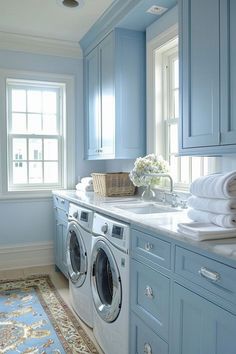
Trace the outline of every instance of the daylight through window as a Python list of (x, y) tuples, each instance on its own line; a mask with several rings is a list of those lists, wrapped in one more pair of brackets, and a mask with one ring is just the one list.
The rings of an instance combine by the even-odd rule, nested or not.
[(43, 189), (62, 186), (63, 148), (63, 123), (62, 106), (63, 84), (54, 84), (29, 81), (13, 80), (7, 79), (8, 109), (8, 190)]

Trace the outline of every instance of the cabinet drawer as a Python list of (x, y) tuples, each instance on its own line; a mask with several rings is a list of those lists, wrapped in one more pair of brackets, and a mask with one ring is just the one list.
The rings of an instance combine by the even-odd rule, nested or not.
[(171, 259), (171, 248), (170, 243), (159, 239), (142, 232), (136, 230), (132, 230), (131, 239), (131, 244), (132, 252), (133, 256), (140, 256), (146, 259), (151, 261), (156, 264), (165, 268), (170, 269)]
[(69, 206), (69, 201), (68, 201), (61, 197), (54, 195), (53, 198), (53, 203), (55, 208), (59, 208), (67, 212), (68, 212)]
[(168, 339), (169, 317), (169, 279), (158, 272), (132, 259), (131, 266), (131, 306), (132, 310), (148, 324), (156, 332), (165, 339)]
[(168, 344), (164, 341), (149, 328), (145, 325), (143, 321), (133, 314), (131, 316), (131, 339), (130, 348), (131, 346), (130, 354), (142, 354), (146, 353), (155, 354), (168, 354)]
[(185, 249), (181, 247), (177, 246), (176, 251), (175, 272), (180, 275), (189, 280), (207, 289), (224, 298), (236, 303), (236, 269), (219, 262)]

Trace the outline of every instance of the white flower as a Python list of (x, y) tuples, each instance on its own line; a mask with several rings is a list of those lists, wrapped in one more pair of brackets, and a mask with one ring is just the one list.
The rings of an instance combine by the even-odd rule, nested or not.
[(129, 176), (134, 185), (140, 187), (138, 186), (151, 185), (155, 185), (159, 183), (159, 179), (158, 177), (146, 178), (144, 176), (150, 173), (164, 173), (169, 171), (169, 165), (167, 161), (165, 161), (161, 155), (149, 154), (148, 156), (142, 157), (137, 158), (134, 164), (134, 167)]

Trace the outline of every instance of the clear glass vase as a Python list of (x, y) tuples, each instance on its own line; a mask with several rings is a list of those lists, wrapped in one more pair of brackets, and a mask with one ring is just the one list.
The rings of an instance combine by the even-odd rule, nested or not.
[(141, 199), (144, 201), (151, 201), (155, 199), (155, 193), (153, 189), (152, 189), (150, 184), (146, 186), (141, 196)]

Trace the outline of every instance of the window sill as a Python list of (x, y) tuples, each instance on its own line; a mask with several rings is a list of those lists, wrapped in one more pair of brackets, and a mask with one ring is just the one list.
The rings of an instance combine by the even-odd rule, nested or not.
[(52, 198), (52, 191), (50, 190), (46, 190), (42, 191), (22, 191), (18, 192), (14, 191), (0, 194), (0, 201), (2, 201), (21, 200), (19, 201), (28, 200), (48, 199)]

